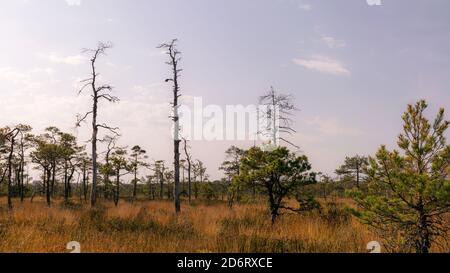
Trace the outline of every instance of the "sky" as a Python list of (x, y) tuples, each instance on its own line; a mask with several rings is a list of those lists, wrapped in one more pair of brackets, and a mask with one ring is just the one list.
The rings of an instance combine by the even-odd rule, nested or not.
[[(150, 159), (172, 161), (172, 148), (170, 112), (171, 86), (163, 82), (170, 74), (166, 56), (156, 46), (177, 37), (182, 55), (181, 65), (183, 69), (181, 81), (182, 103), (189, 105), (194, 97), (201, 98), (204, 105), (252, 105), (273, 85), (280, 93), (291, 94), (299, 111), (295, 113), (295, 134), (289, 137), (309, 158), (314, 169), (331, 175), (347, 155), (373, 155), (382, 143), (395, 149), (397, 136), (402, 130), (401, 116), (408, 104), (425, 98), (430, 106), (427, 113), (431, 119), (440, 107), (450, 108), (450, 0), (381, 0), (381, 5), (369, 5), (366, 0), (226, 0), (0, 0), (0, 31), (2, 38), (0, 45), (0, 126), (28, 123), (39, 133), (51, 124), (78, 136), (81, 143), (89, 140), (89, 125), (75, 129), (76, 114), (88, 111), (91, 104), (88, 91), (78, 95), (79, 81), (89, 76), (88, 56), (82, 54), (82, 48), (95, 48), (98, 41), (111, 41), (114, 46), (99, 62), (100, 81), (114, 86), (113, 94), (121, 99), (118, 104), (100, 104), (99, 120), (121, 129), (121, 145), (139, 145), (148, 151)], [(198, 140), (191, 143), (193, 157), (205, 162), (212, 179), (220, 178), (219, 164), (224, 160), (224, 151), (233, 144), (246, 149), (253, 141), (214, 141)]]

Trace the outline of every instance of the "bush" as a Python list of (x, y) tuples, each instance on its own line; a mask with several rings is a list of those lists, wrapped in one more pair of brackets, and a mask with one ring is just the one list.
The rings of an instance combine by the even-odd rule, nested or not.
[(325, 220), (329, 225), (335, 226), (344, 224), (348, 224), (351, 218), (351, 214), (348, 209), (344, 208), (343, 206), (338, 204), (335, 202), (329, 202), (326, 204), (326, 208), (321, 214), (321, 218)]

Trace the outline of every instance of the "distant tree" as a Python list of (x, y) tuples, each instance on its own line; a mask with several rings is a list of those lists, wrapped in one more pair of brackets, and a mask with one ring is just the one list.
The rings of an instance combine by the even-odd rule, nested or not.
[(81, 186), (81, 190), (80, 194), (82, 199), (86, 202), (87, 202), (88, 187), (89, 171), (90, 170), (89, 166), (92, 164), (90, 159), (86, 152), (83, 152), (77, 155), (77, 166), (81, 172), (82, 180)]
[(49, 138), (48, 134), (38, 136), (34, 137), (35, 149), (31, 153), (32, 162), (38, 164), (43, 170), (43, 184), (46, 196), (47, 205), (51, 207), (51, 182), (53, 177), (52, 172), (55, 167), (54, 163), (60, 155), (58, 145), (52, 142)]
[(271, 144), (275, 147), (281, 146), (280, 140), (296, 148), (300, 148), (281, 135), (286, 134), (290, 135), (296, 132), (293, 128), (293, 121), (291, 117), (296, 109), (297, 110), (293, 103), (293, 97), (290, 95), (278, 94), (272, 86), (270, 90), (266, 95), (260, 97), (260, 106), (264, 106), (258, 115), (262, 115), (262, 119), (265, 123), (263, 128), (259, 132), (260, 135), (271, 137)]
[(32, 135), (29, 133), (32, 131), (32, 127), (24, 124), (20, 124), (16, 127), (20, 130), (19, 131), (20, 138), (18, 148), (19, 165), (17, 179), (18, 177), (18, 182), (20, 198), (21, 202), (25, 201), (24, 200), (25, 188), (24, 180), (25, 182), (25, 177), (26, 155), (26, 151), (30, 148), (32, 144), (30, 140), (32, 139)]
[(172, 200), (172, 197), (174, 197), (174, 190), (173, 186), (174, 176), (174, 171), (173, 171), (169, 169), (165, 169), (167, 170), (163, 173), (164, 179), (165, 182), (166, 180), (167, 190), (167, 198), (168, 200)]
[(155, 200), (156, 194), (155, 183), (158, 183), (158, 177), (154, 175), (147, 175), (146, 180), (147, 180), (148, 190), (148, 196), (149, 200)]
[(357, 156), (350, 157), (346, 157), (345, 161), (346, 162), (335, 171), (337, 175), (349, 177), (355, 181), (358, 188), (360, 187), (361, 178), (362, 178), (364, 171), (364, 170), (368, 165), (368, 158), (364, 156), (363, 156), (355, 155)]
[(192, 171), (192, 164), (193, 164), (191, 155), (189, 152), (189, 147), (185, 138), (183, 138), (184, 145), (185, 159), (186, 157), (188, 176), (188, 194), (189, 204), (191, 203), (192, 191), (192, 179), (191, 175)]
[(107, 199), (110, 197), (110, 193), (115, 191), (111, 189), (110, 176), (113, 176), (115, 173), (111, 164), (110, 161), (111, 154), (117, 149), (116, 143), (119, 137), (118, 135), (114, 135), (112, 136), (105, 136), (101, 141), (101, 142), (106, 143), (105, 160), (105, 164), (101, 166), (100, 171), (104, 176), (104, 194)]
[(197, 160), (197, 161), (193, 166), (194, 177), (199, 178), (200, 180), (194, 179), (195, 183), (194, 184), (194, 193), (195, 199), (197, 199), (199, 194), (199, 187), (198, 183), (202, 184), (203, 183), (205, 178), (206, 178), (206, 168), (201, 160)]
[(77, 154), (82, 151), (82, 147), (77, 146), (76, 137), (70, 134), (66, 133), (61, 133), (60, 136), (58, 146), (58, 157), (61, 157), (63, 161), (64, 179), (64, 199), (66, 203), (67, 203), (71, 194), (71, 182), (73, 178), (76, 168), (76, 164)]
[(138, 180), (137, 176), (139, 168), (143, 166), (147, 166), (147, 163), (143, 160), (147, 158), (145, 155), (146, 151), (141, 148), (140, 146), (136, 145), (131, 150), (131, 159), (130, 161), (134, 176), (133, 183), (133, 195), (132, 199), (135, 200), (137, 195), (137, 184)]
[(186, 195), (187, 193), (186, 188), (185, 177), (186, 165), (186, 161), (185, 159), (181, 159), (180, 162), (180, 167), (182, 171), (181, 180), (182, 188), (181, 193), (182, 195)]
[(169, 61), (166, 63), (171, 67), (172, 73), (172, 77), (165, 80), (173, 83), (173, 100), (172, 104), (173, 110), (173, 114), (172, 119), (174, 123), (174, 173), (175, 195), (175, 209), (178, 214), (181, 210), (180, 197), (180, 153), (179, 148), (181, 140), (179, 134), (180, 134), (179, 127), (180, 129), (179, 120), (179, 98), (181, 97), (180, 90), (179, 80), (182, 69), (179, 68), (180, 57), (181, 53), (177, 48), (177, 39), (174, 39), (169, 43), (162, 44), (157, 47), (167, 50), (167, 54), (169, 57)]
[(160, 186), (160, 190), (159, 192), (160, 198), (162, 201), (164, 192), (163, 190), (164, 186), (164, 182), (165, 178), (164, 176), (166, 168), (165, 167), (165, 162), (162, 160), (159, 160), (154, 163), (155, 168), (155, 176), (159, 178), (158, 179)]
[(234, 179), (240, 175), (240, 163), (242, 158), (245, 153), (245, 151), (235, 146), (233, 146), (226, 150), (226, 160), (224, 161), (219, 169), (223, 171), (227, 177), (228, 185), (228, 204), (230, 208), (232, 207), (235, 199), (239, 197), (239, 184), (237, 179)]
[(77, 118), (77, 127), (81, 126), (81, 123), (85, 121), (89, 115), (92, 115), (92, 136), (91, 140), (92, 150), (92, 171), (93, 173), (92, 178), (91, 201), (91, 206), (95, 206), (97, 199), (97, 175), (98, 171), (97, 158), (97, 150), (98, 132), (100, 128), (107, 129), (115, 135), (118, 135), (118, 128), (114, 128), (107, 125), (98, 123), (97, 119), (99, 100), (105, 100), (111, 102), (118, 102), (118, 98), (110, 94), (113, 88), (109, 85), (104, 85), (98, 86), (97, 79), (98, 81), (98, 74), (96, 69), (96, 65), (98, 58), (106, 53), (106, 51), (113, 46), (109, 43), (103, 43), (101, 41), (96, 49), (85, 49), (83, 52), (87, 54), (91, 54), (91, 77), (82, 81), (85, 85), (78, 91), (79, 95), (85, 88), (90, 87), (92, 91), (92, 95), (93, 105), (91, 110), (83, 115), (79, 115)]
[(8, 208), (11, 209), (13, 208), (12, 199), (12, 173), (14, 154), (14, 150), (16, 143), (17, 139), (16, 139), (19, 134), (20, 134), (20, 130), (19, 126), (14, 128), (6, 128), (2, 135), (3, 140), (1, 141), (4, 143), (8, 143), (7, 149), (7, 153), (8, 153), (6, 166), (7, 174), (7, 192)]
[(414, 250), (418, 253), (428, 253), (433, 243), (439, 244), (438, 238), (448, 239), (449, 226), (445, 219), (445, 215), (450, 211), (450, 182), (449, 177), (450, 155), (450, 146), (446, 144), (445, 133), (449, 126), (449, 121), (444, 121), (444, 109), (440, 109), (435, 119), (431, 124), (424, 114), (428, 104), (422, 100), (413, 105), (408, 105), (407, 110), (403, 116), (403, 131), (398, 138), (398, 146), (402, 152), (395, 150), (390, 153), (385, 146), (381, 147), (374, 158), (370, 158), (370, 166), (368, 170), (368, 192), (354, 191), (352, 194), (360, 209), (355, 213), (362, 221), (375, 229), (385, 241), (385, 247), (393, 249), (400, 244), (400, 251), (409, 251)]
[[(117, 149), (112, 153), (110, 161), (115, 172), (116, 179), (114, 195), (114, 200), (115, 206), (119, 206), (118, 205), (120, 198), (120, 183), (121, 177), (130, 173), (131, 169), (126, 157), (127, 153), (127, 151), (121, 148)], [(124, 172), (122, 174), (122, 171), (126, 171)]]
[(58, 137), (61, 133), (60, 129), (56, 127), (52, 126), (46, 128), (43, 137), (47, 139), (48, 142), (54, 145), (55, 149), (55, 153), (53, 157), (51, 162), (52, 166), (51, 176), (50, 189), (51, 196), (54, 197), (55, 195), (56, 173), (58, 169), (58, 161), (62, 158), (59, 156), (58, 149)]
[(281, 209), (296, 211), (301, 211), (302, 207), (298, 209), (287, 206), (284, 201), (288, 197), (298, 193), (299, 187), (311, 184), (316, 183), (315, 173), (310, 172), (311, 166), (306, 156), (298, 156), (283, 146), (271, 151), (264, 151), (258, 147), (254, 147), (247, 151), (241, 162), (241, 173), (238, 178), (245, 183), (255, 183), (267, 194), (272, 223), (273, 224), (279, 215)]

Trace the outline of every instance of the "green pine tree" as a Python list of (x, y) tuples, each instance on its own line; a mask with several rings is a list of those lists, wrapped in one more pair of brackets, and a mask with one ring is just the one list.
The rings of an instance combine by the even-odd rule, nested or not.
[(449, 121), (444, 120), (444, 108), (440, 110), (435, 120), (432, 124), (424, 115), (427, 105), (426, 101), (422, 100), (413, 105), (409, 105), (403, 117), (404, 124), (403, 131), (398, 138), (398, 145), (401, 151), (388, 151), (385, 145), (381, 147), (374, 158), (370, 158), (368, 170), (368, 192), (354, 191), (353, 195), (360, 209), (355, 214), (365, 223), (373, 227), (385, 241), (385, 246), (388, 250), (409, 252), (428, 253), (433, 244), (440, 245), (441, 239), (448, 239), (449, 225), (446, 221), (445, 216), (450, 210), (450, 146), (446, 144), (445, 133), (449, 126)]

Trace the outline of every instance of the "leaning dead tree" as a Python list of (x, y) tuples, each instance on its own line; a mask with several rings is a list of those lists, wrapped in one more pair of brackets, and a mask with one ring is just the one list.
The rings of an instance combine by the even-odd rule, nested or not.
[(184, 150), (187, 164), (188, 178), (188, 192), (189, 204), (191, 203), (192, 189), (192, 181), (191, 177), (192, 165), (192, 158), (188, 150), (189, 148), (187, 142), (188, 141), (184, 138), (183, 137), (184, 146)]
[(180, 128), (179, 121), (179, 114), (178, 112), (180, 93), (179, 79), (182, 69), (179, 69), (179, 65), (180, 57), (181, 52), (177, 50), (176, 44), (178, 39), (174, 39), (169, 43), (162, 44), (157, 47), (159, 48), (167, 50), (167, 54), (169, 57), (169, 61), (166, 63), (171, 66), (172, 72), (172, 78), (166, 79), (166, 82), (173, 82), (173, 100), (172, 104), (173, 110), (173, 116), (171, 117), (174, 123), (174, 166), (175, 200), (175, 208), (177, 213), (181, 212), (180, 197), (181, 192), (180, 189), (180, 153), (179, 149), (181, 140), (179, 134), (180, 134), (179, 129)]
[(259, 104), (263, 107), (262, 111), (259, 111), (258, 116), (263, 119), (264, 123), (263, 128), (258, 133), (264, 136), (270, 137), (272, 146), (280, 146), (281, 141), (291, 145), (298, 149), (299, 147), (282, 136), (282, 134), (286, 134), (290, 135), (297, 132), (293, 128), (293, 121), (291, 117), (297, 109), (293, 103), (294, 98), (290, 95), (278, 94), (272, 86), (270, 90), (266, 95), (260, 97)]
[(97, 117), (98, 113), (98, 104), (100, 100), (105, 100), (109, 102), (117, 102), (119, 99), (111, 94), (113, 88), (109, 85), (99, 85), (97, 81), (99, 75), (96, 70), (96, 64), (98, 59), (101, 55), (105, 55), (106, 51), (113, 46), (109, 43), (99, 42), (97, 49), (87, 49), (83, 50), (83, 53), (91, 55), (90, 64), (91, 62), (91, 77), (82, 81), (81, 81), (84, 85), (78, 92), (80, 95), (86, 88), (90, 88), (92, 92), (92, 97), (93, 103), (92, 110), (82, 115), (78, 115), (77, 120), (77, 124), (78, 128), (89, 116), (92, 116), (92, 136), (91, 140), (92, 150), (92, 179), (91, 202), (91, 206), (95, 206), (97, 198), (97, 175), (98, 171), (97, 156), (97, 152), (98, 132), (100, 128), (105, 129), (116, 135), (119, 135), (118, 128), (114, 128), (107, 125), (98, 123)]
[(10, 145), (9, 150), (9, 154), (7, 158), (7, 173), (8, 171), (7, 178), (8, 176), (7, 181), (8, 201), (8, 209), (12, 209), (13, 205), (12, 204), (12, 193), (13, 195), (12, 186), (12, 163), (14, 155), (14, 149), (16, 141), (16, 137), (20, 134), (20, 129), (16, 127), (9, 131), (6, 135), (6, 139), (9, 141)]

